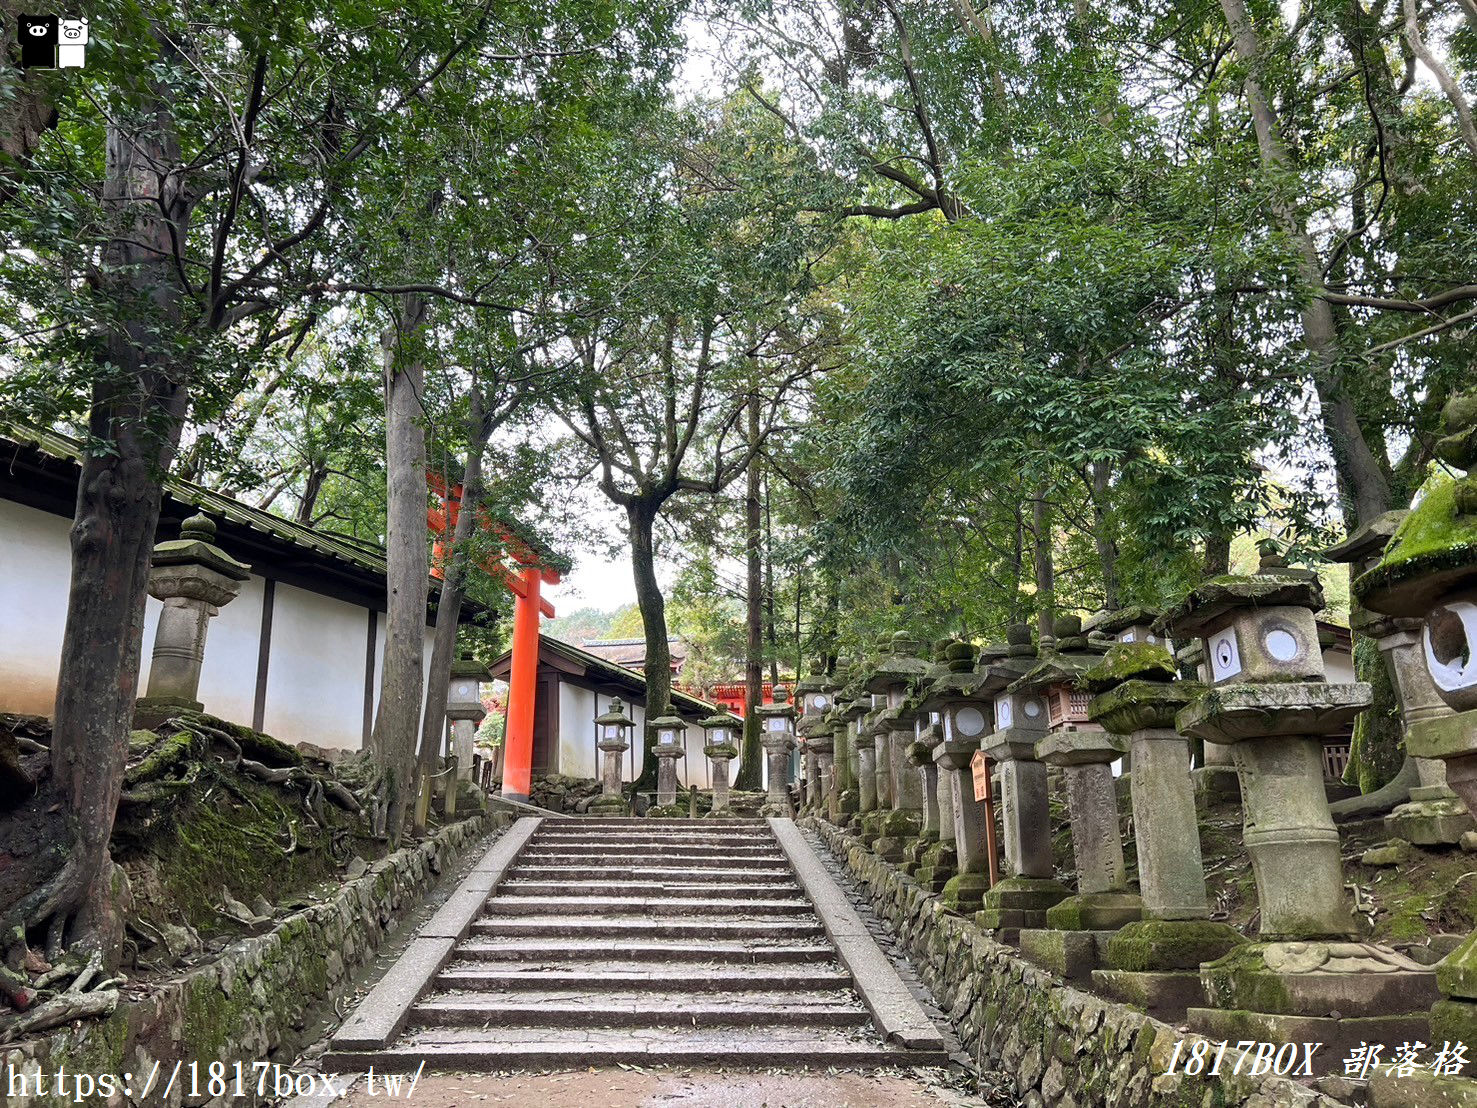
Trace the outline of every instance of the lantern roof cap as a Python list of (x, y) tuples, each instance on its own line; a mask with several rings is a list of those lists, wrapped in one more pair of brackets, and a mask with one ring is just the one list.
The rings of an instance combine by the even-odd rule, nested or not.
[(1420, 503), (1412, 508), (1393, 536), (1379, 563), (1355, 580), (1352, 593), (1364, 607), (1388, 615), (1422, 618), (1447, 594), (1477, 584), (1477, 481), (1470, 477), (1463, 480), (1445, 481), (1428, 488)]
[(634, 727), (634, 721), (627, 716), (624, 711), (625, 706), (620, 697), (613, 697), (606, 712), (596, 717), (594, 721), (597, 725), (614, 724), (630, 727)]
[(1177, 673), (1174, 661), (1167, 648), (1160, 643), (1136, 642), (1114, 643), (1100, 660), (1085, 671), (1082, 676), (1088, 689), (1095, 693), (1101, 693), (1130, 680), (1165, 683), (1175, 680)]
[(988, 674), (978, 671), (966, 672), (945, 672), (920, 690), (918, 709), (920, 713), (940, 711), (948, 704), (964, 700), (989, 700), (991, 694), (984, 690)]
[(1085, 674), (1102, 659), (1102, 655), (1081, 651), (1054, 651), (1044, 655), (1031, 669), (1008, 687), (1009, 692), (1023, 692), (1036, 691), (1050, 686), (1065, 684), (1075, 688), (1085, 687)]
[(1034, 668), (1036, 664), (1034, 652), (1028, 656), (1012, 654), (980, 669), (981, 679), (979, 690), (980, 695), (992, 696), (1004, 690)]
[(735, 714), (728, 712), (718, 712), (713, 715), (700, 720), (698, 725), (706, 730), (710, 730), (724, 727), (733, 728), (741, 727), (743, 721)]
[(1382, 554), (1408, 514), (1408, 509), (1395, 509), (1383, 513), (1357, 527), (1340, 542), (1323, 548), (1322, 555), (1332, 561), (1356, 565)]
[(1296, 606), (1316, 611), (1325, 606), (1321, 586), (1315, 573), (1269, 564), (1265, 559), (1256, 573), (1249, 575), (1221, 575), (1201, 582), (1156, 622), (1155, 629), (1178, 638), (1200, 636), (1232, 612), (1250, 608)]
[(1146, 624), (1152, 625), (1163, 614), (1161, 609), (1142, 605), (1131, 605), (1112, 610), (1102, 610), (1089, 617), (1082, 625), (1084, 630), (1090, 635), (1095, 631), (1112, 636), (1131, 626)]
[(215, 544), (216, 524), (201, 511), (185, 519), (181, 526), (179, 539), (160, 542), (153, 549), (151, 560), (152, 566), (199, 565), (214, 571), (231, 580), (244, 581), (250, 577), (250, 565), (233, 558)]
[(673, 728), (685, 731), (686, 721), (680, 716), (673, 714), (668, 714), (648, 720), (648, 726), (660, 729)]
[(476, 659), (470, 651), (461, 651), (453, 662), (449, 671), (451, 678), (474, 678), (480, 681), (491, 680), (491, 673), (487, 666)]

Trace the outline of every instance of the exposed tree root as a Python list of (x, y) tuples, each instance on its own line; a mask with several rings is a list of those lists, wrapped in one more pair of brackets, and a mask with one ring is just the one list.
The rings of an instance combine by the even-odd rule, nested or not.
[(102, 1017), (111, 1014), (117, 1007), (119, 994), (116, 988), (105, 988), (90, 992), (75, 993), (69, 992), (19, 1015), (0, 1018), (0, 1043), (9, 1043), (26, 1035), (48, 1030), (77, 1020)]

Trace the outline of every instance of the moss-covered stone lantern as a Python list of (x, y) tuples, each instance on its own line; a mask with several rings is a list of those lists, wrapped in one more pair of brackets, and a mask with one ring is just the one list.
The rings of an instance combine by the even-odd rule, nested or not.
[(1189, 741), (1174, 728), (1175, 714), (1190, 703), (1201, 688), (1197, 683), (1178, 681), (1175, 662), (1162, 642), (1136, 638), (1117, 642), (1103, 660), (1084, 674), (1089, 691), (1095, 693), (1088, 715), (1112, 733), (1125, 737), (1133, 757), (1131, 784), (1137, 858), (1144, 919), (1124, 924), (1108, 942), (1103, 960), (1107, 968), (1092, 971), (1097, 989), (1166, 1019), (1179, 1019), (1188, 1007), (1205, 1002), (1198, 966), (1220, 957), (1245, 940), (1228, 924), (1211, 922), (1190, 771)]
[(481, 682), (491, 680), (491, 674), (487, 667), (475, 659), (469, 651), (461, 651), (450, 667), (445, 714), (452, 724), (452, 755), (455, 761), (457, 780), (468, 781), (472, 780), (476, 729), (487, 714), (481, 700), (480, 689)]
[(1252, 1027), (1260, 1038), (1281, 1041), (1321, 1041), (1332, 1059), (1364, 1042), (1397, 1042), (1425, 1037), (1426, 1009), (1436, 996), (1434, 974), (1390, 949), (1362, 942), (1345, 891), (1340, 847), (1323, 786), (1322, 736), (1345, 727), (1372, 699), (1368, 684), (1327, 684), (1314, 615), (1324, 604), (1316, 574), (1287, 568), (1276, 557), (1266, 556), (1253, 576), (1226, 575), (1202, 582), (1164, 619), (1175, 638), (1201, 639), (1206, 653), (1209, 687), (1175, 717), (1178, 731), (1233, 747), (1242, 788), (1245, 844), (1251, 858), (1259, 900), (1260, 936), (1200, 970), (1210, 1007), (1189, 1009), (1190, 1025), (1212, 1037), (1244, 1037)]
[(1046, 928), (1023, 930), (1019, 938), (1023, 955), (1067, 977), (1083, 977), (1099, 964), (1105, 943), (1120, 926), (1142, 917), (1142, 901), (1128, 886), (1112, 765), (1125, 752), (1126, 742), (1091, 719), (1087, 708), (1091, 697), (1084, 675), (1102, 661), (1102, 655), (1090, 650), (1079, 617), (1063, 615), (1054, 624), (1056, 647), (1011, 688), (1043, 695), (1048, 704), (1048, 732), (1036, 744), (1037, 759), (1064, 769), (1077, 883), (1077, 893), (1046, 910)]
[(730, 803), (730, 791), (729, 768), (731, 760), (739, 755), (736, 739), (742, 731), (743, 721), (731, 713), (721, 712), (704, 719), (699, 722), (705, 733), (704, 752), (711, 762), (712, 804), (711, 815), (720, 816), (727, 814)]
[[(1445, 462), (1467, 472), (1467, 477), (1430, 486), (1399, 526), (1379, 563), (1354, 581), (1353, 594), (1369, 610), (1402, 620), (1417, 621), (1420, 656), (1435, 693), (1448, 712), (1427, 711), (1408, 722), (1407, 749), (1412, 756), (1443, 761), (1448, 783), (1471, 811), (1477, 811), (1477, 396), (1476, 392), (1454, 397), (1445, 408), (1446, 435), (1437, 442), (1435, 453)], [(1436, 967), (1441, 998), (1431, 1013), (1431, 1041), (1477, 1043), (1477, 935), (1476, 931)]]
[(1036, 743), (1045, 735), (1047, 726), (1046, 700), (1041, 689), (1021, 684), (1023, 677), (1036, 666), (1037, 655), (1029, 626), (1017, 623), (1008, 629), (1004, 654), (992, 649), (985, 652), (990, 662), (980, 666), (983, 676), (977, 692), (994, 698), (994, 729), (982, 741), (982, 748), (999, 770), (1005, 877), (988, 892), (977, 920), (980, 926), (993, 931), (1002, 941), (1017, 942), (1022, 929), (1044, 927), (1046, 910), (1070, 895), (1068, 890), (1054, 878), (1047, 769), (1036, 757)]
[(803, 751), (806, 778), (805, 807), (807, 811), (821, 812), (828, 810), (828, 799), (834, 783), (834, 748), (833, 729), (828, 714), (834, 705), (835, 684), (825, 672), (823, 660), (817, 659), (812, 661), (808, 675), (797, 683), (795, 691), (800, 710), (800, 717), (796, 726), (797, 735)]
[(602, 753), (602, 795), (589, 805), (591, 811), (603, 814), (625, 814), (626, 804), (622, 796), (622, 757), (630, 747), (630, 733), (635, 724), (626, 714), (624, 702), (618, 697), (613, 697), (604, 713), (597, 715), (594, 720), (597, 737), (597, 747)]
[(648, 721), (648, 726), (656, 735), (654, 753), (658, 761), (658, 772), (656, 806), (648, 815), (664, 816), (680, 816), (686, 814), (685, 810), (679, 811), (676, 807), (677, 780), (676, 761), (686, 756), (686, 721), (674, 714), (664, 714)]
[(163, 603), (155, 633), (146, 693), (135, 705), (135, 727), (153, 726), (180, 709), (200, 711), (204, 705), (197, 699), (209, 620), (236, 597), (250, 574), (250, 567), (226, 554), (215, 542), (217, 525), (203, 513), (189, 517), (181, 524), (180, 539), (159, 542), (153, 550), (148, 586), (149, 594)]
[(787, 686), (777, 685), (773, 690), (773, 703), (759, 706), (756, 711), (760, 719), (761, 741), (767, 756), (767, 799), (760, 813), (765, 816), (794, 816), (789, 794), (790, 756), (795, 747), (794, 708), (789, 699), (790, 693)]
[(982, 690), (987, 674), (976, 669), (977, 650), (971, 643), (956, 641), (945, 646), (945, 671), (926, 686), (920, 694), (920, 712), (937, 713), (942, 721), (942, 739), (930, 751), (948, 808), (940, 816), (951, 823), (954, 873), (943, 885), (942, 898), (945, 906), (960, 913), (980, 910), (989, 885), (989, 866), (984, 847), (984, 807), (975, 797), (972, 760), (981, 749), (981, 741), (992, 731), (993, 697)]
[[(916, 837), (921, 829), (923, 805), (920, 780), (907, 764), (906, 747), (914, 739), (912, 715), (904, 705), (912, 685), (927, 672), (928, 664), (919, 654), (922, 644), (910, 634), (901, 631), (878, 639), (883, 654), (868, 670), (863, 681), (865, 689), (883, 700), (874, 711), (872, 731), (876, 746), (879, 810), (874, 820), (876, 836), (871, 839), (874, 850), (889, 861), (900, 861), (908, 840)], [(874, 829), (864, 820), (864, 826), (869, 833)]]

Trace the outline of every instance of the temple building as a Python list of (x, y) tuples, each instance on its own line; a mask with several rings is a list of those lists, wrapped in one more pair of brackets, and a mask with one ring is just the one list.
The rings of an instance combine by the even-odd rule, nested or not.
[[(357, 750), (365, 743), (373, 723), (385, 633), (385, 559), (379, 546), (294, 523), (192, 483), (168, 478), (157, 532), (159, 540), (175, 540), (185, 519), (202, 513), (216, 525), (215, 545), (251, 569), (237, 596), (210, 619), (197, 696), (206, 712), (267, 732), (290, 743), (309, 742), (326, 749)], [(12, 429), (0, 441), (0, 600), (0, 712), (51, 714), (54, 705), (70, 578), (69, 534), (76, 500), (79, 443), (49, 432)], [(152, 597), (147, 602), (139, 690), (148, 688), (151, 656), (162, 604)], [(484, 617), (483, 609), (464, 603), (463, 620)], [(430, 659), (432, 607), (425, 635), (425, 656)]]

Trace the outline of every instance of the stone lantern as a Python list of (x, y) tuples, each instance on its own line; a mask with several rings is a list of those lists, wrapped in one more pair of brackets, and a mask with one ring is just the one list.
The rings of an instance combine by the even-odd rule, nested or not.
[(675, 815), (679, 813), (666, 811), (675, 804), (677, 787), (676, 761), (686, 756), (686, 723), (679, 715), (667, 714), (648, 721), (648, 726), (657, 734), (654, 753), (658, 760), (657, 807), (662, 815)]
[[(1396, 531), (1380, 562), (1354, 582), (1353, 595), (1368, 609), (1404, 621), (1418, 621), (1419, 648), (1426, 675), (1447, 712), (1424, 711), (1408, 721), (1407, 750), (1414, 757), (1443, 761), (1448, 783), (1471, 811), (1477, 811), (1477, 393), (1454, 397), (1445, 408), (1446, 436), (1436, 442), (1435, 454), (1468, 476), (1429, 488)], [(1431, 1012), (1431, 1041), (1477, 1043), (1477, 935), (1476, 931), (1436, 966), (1441, 998)]]
[(876, 738), (879, 808), (872, 827), (863, 822), (867, 831), (876, 831), (872, 849), (888, 861), (900, 861), (908, 840), (915, 838), (921, 829), (923, 801), (920, 780), (907, 764), (906, 748), (914, 739), (912, 717), (905, 704), (911, 685), (926, 673), (929, 666), (918, 654), (922, 644), (904, 631), (878, 639), (884, 652), (864, 677), (864, 687), (875, 696), (883, 698), (873, 717), (873, 733)]
[(972, 760), (981, 749), (981, 741), (992, 731), (993, 699), (981, 690), (986, 674), (976, 669), (976, 648), (968, 642), (954, 642), (945, 647), (946, 671), (921, 690), (920, 711), (939, 713), (942, 736), (929, 752), (938, 774), (941, 818), (951, 825), (949, 840), (955, 872), (941, 887), (944, 906), (959, 912), (973, 912), (981, 908), (988, 888), (989, 863), (984, 848), (984, 806), (975, 799)]
[(773, 704), (759, 706), (757, 711), (761, 724), (761, 742), (767, 754), (767, 799), (761, 811), (762, 816), (793, 816), (789, 795), (790, 755), (795, 748), (794, 707), (789, 701), (789, 689), (782, 684), (773, 689)]
[[(1405, 732), (1421, 721), (1451, 716), (1454, 710), (1443, 701), (1425, 663), (1421, 619), (1376, 612), (1357, 604), (1351, 612), (1351, 630), (1375, 639), (1395, 691)], [(1407, 745), (1417, 780), (1409, 790), (1408, 799), (1385, 815), (1384, 824), (1388, 834), (1422, 846), (1458, 844), (1463, 832), (1474, 829), (1474, 820), (1447, 782), (1446, 763), (1439, 758), (1420, 758), (1411, 754)], [(1391, 510), (1355, 530), (1345, 541), (1324, 551), (1330, 559), (1351, 564), (1355, 580), (1376, 567), (1384, 551), (1408, 513)], [(1358, 797), (1333, 807), (1335, 819), (1344, 818), (1341, 808), (1363, 815)]]
[(1164, 1018), (1179, 1019), (1188, 1007), (1205, 1002), (1198, 966), (1221, 957), (1245, 940), (1228, 923), (1211, 923), (1190, 771), (1189, 741), (1174, 729), (1175, 714), (1191, 702), (1203, 686), (1178, 680), (1174, 661), (1162, 642), (1136, 638), (1118, 641), (1085, 676), (1089, 689), (1097, 694), (1089, 705), (1089, 716), (1112, 733), (1126, 738), (1133, 758), (1131, 784), (1136, 846), (1144, 919), (1127, 923), (1108, 941), (1103, 960), (1108, 968), (1093, 970), (1093, 983), (1099, 990)]
[(1344, 728), (1372, 699), (1368, 684), (1327, 684), (1314, 615), (1324, 604), (1317, 576), (1266, 557), (1254, 576), (1222, 576), (1200, 583), (1164, 620), (1176, 638), (1200, 638), (1207, 658), (1209, 687), (1175, 717), (1178, 731), (1232, 747), (1242, 787), (1245, 844), (1252, 862), (1259, 902), (1260, 937), (1200, 969), (1210, 1007), (1189, 1009), (1188, 1022), (1206, 1035), (1324, 1042), (1324, 1053), (1335, 1059), (1362, 1041), (1397, 1042), (1426, 1037), (1425, 1010), (1436, 996), (1434, 974), (1390, 949), (1356, 941), (1358, 932), (1345, 891), (1340, 847), (1323, 786), (1322, 735)]
[(847, 783), (838, 795), (838, 823), (842, 826), (860, 825), (860, 819), (867, 813), (875, 810), (877, 803), (875, 765), (875, 747), (864, 733), (864, 720), (871, 710), (871, 696), (862, 689), (860, 675), (845, 685), (838, 695), (837, 717), (845, 729), (847, 753)]
[(721, 712), (700, 721), (699, 725), (704, 729), (706, 738), (704, 752), (711, 761), (712, 803), (711, 814), (716, 816), (726, 814), (729, 808), (729, 762), (739, 754), (735, 739), (742, 729), (742, 720), (730, 713)]
[(153, 552), (147, 591), (163, 604), (156, 630), (146, 694), (135, 703), (135, 727), (153, 726), (180, 709), (203, 711), (203, 705), (197, 699), (209, 620), (240, 593), (243, 584), (249, 577), (251, 567), (232, 558), (214, 543), (217, 528), (209, 517), (199, 513), (182, 522), (179, 539), (157, 543)]
[(983, 677), (977, 691), (982, 696), (994, 696), (994, 728), (980, 746), (999, 769), (1005, 877), (985, 895), (983, 911), (976, 917), (981, 927), (994, 931), (1002, 941), (1016, 942), (1021, 930), (1045, 926), (1045, 911), (1070, 894), (1055, 878), (1051, 848), (1047, 768), (1036, 758), (1036, 744), (1047, 732), (1047, 704), (1041, 690), (1021, 681), (1036, 664), (1036, 652), (1028, 625), (1010, 626), (1003, 658), (996, 649), (988, 652), (992, 660), (981, 668)]
[(472, 780), (476, 729), (487, 715), (480, 697), (480, 682), (492, 679), (489, 669), (473, 657), (469, 651), (461, 651), (450, 667), (445, 715), (452, 723), (452, 750), (458, 780)]
[(625, 706), (620, 697), (612, 697), (607, 710), (594, 719), (597, 730), (597, 748), (603, 753), (601, 795), (589, 807), (593, 813), (621, 815), (627, 811), (622, 794), (622, 757), (630, 748), (630, 733), (636, 724), (625, 714)]
[(1111, 765), (1125, 753), (1126, 742), (1090, 719), (1085, 675), (1103, 656), (1090, 651), (1078, 617), (1066, 615), (1055, 620), (1056, 649), (1043, 655), (1034, 668), (1010, 689), (1038, 693), (1047, 703), (1048, 733), (1036, 742), (1037, 759), (1064, 769), (1078, 891), (1046, 911), (1046, 929), (1024, 930), (1019, 937), (1023, 954), (1067, 977), (1082, 977), (1098, 964), (1107, 941), (1120, 926), (1142, 917), (1142, 901), (1129, 889), (1120, 831), (1116, 790)]
[(828, 798), (833, 787), (834, 745), (832, 724), (827, 714), (833, 706), (835, 686), (825, 674), (823, 663), (818, 659), (812, 662), (809, 674), (797, 684), (796, 691), (801, 714), (797, 726), (797, 734), (803, 746), (807, 788), (804, 808), (817, 812), (826, 810)]

